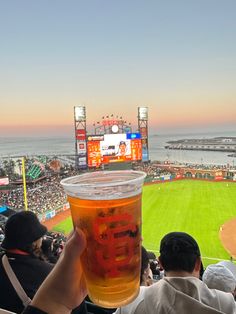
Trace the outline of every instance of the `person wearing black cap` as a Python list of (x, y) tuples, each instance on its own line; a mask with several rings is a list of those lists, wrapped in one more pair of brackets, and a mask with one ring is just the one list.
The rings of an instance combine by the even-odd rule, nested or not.
[(41, 284), (53, 268), (53, 265), (39, 259), (40, 249), (42, 242), (42, 238), (47, 231), (46, 227), (40, 223), (36, 215), (30, 211), (23, 211), (12, 215), (7, 220), (5, 228), (5, 237), (2, 243), (2, 247), (5, 251), (5, 257), (1, 255), (0, 262), (0, 308), (19, 313), (25, 308), (22, 302), (9, 279), (2, 261), (7, 258), (7, 263), (9, 263), (12, 269), (26, 294), (30, 298), (32, 298)]
[(161, 240), (159, 261), (165, 272), (165, 277), (145, 290), (145, 293), (142, 300), (136, 309), (135, 314), (151, 314), (155, 313), (182, 314), (203, 314), (224, 313), (231, 314), (236, 313), (235, 303), (232, 294), (208, 288), (199, 278), (201, 267), (201, 262), (200, 251), (197, 242), (189, 234), (182, 232), (171, 232)]

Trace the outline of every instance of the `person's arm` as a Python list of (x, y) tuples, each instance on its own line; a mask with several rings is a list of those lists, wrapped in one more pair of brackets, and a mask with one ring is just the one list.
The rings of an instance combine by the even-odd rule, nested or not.
[(81, 231), (77, 229), (68, 240), (62, 253), (57, 263), (52, 271), (48, 276), (40, 287), (33, 299), (30, 305), (23, 313), (31, 313), (68, 314), (82, 302), (87, 294), (87, 290), (80, 263), (80, 257), (86, 245), (85, 235)]

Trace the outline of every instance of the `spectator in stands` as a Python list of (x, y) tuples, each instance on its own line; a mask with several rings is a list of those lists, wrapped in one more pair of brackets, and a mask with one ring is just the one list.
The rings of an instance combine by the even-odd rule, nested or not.
[(87, 290), (81, 267), (78, 267), (78, 261), (86, 245), (86, 238), (82, 231), (76, 229), (66, 243), (65, 247), (60, 257), (53, 270), (43, 283), (37, 292), (31, 303), (24, 312), (24, 314), (46, 314), (44, 313), (66, 314), (70, 313), (72, 309), (79, 305), (83, 301), (87, 294)]
[(147, 252), (148, 254), (149, 261), (153, 261), (156, 260), (156, 256), (154, 252), (150, 251)]
[[(160, 261), (166, 272), (166, 277), (146, 289), (142, 300), (134, 313), (137, 314), (154, 313), (185, 314), (223, 314), (221, 313), (231, 314), (235, 313), (235, 303), (232, 294), (216, 290), (209, 289), (203, 282), (198, 279), (201, 266), (200, 252), (197, 243), (190, 235), (180, 232), (173, 232), (168, 234), (162, 239), (160, 249)], [(87, 290), (81, 269), (77, 267), (79, 259), (86, 245), (85, 235), (78, 229), (67, 243), (61, 257), (53, 270), (38, 291), (31, 304), (23, 314), (55, 313), (68, 314), (72, 308), (81, 303), (87, 293)]]
[[(45, 234), (47, 230), (45, 226), (40, 223), (36, 215), (32, 212), (29, 211), (19, 212), (9, 217), (5, 227), (5, 237), (1, 246), (5, 249), (6, 254), (0, 258), (0, 308), (19, 313), (21, 313), (24, 307), (22, 300), (19, 296), (6, 273), (6, 269), (3, 265), (4, 256), (6, 257), (19, 282), (26, 294), (26, 298), (32, 299), (38, 288), (53, 268), (53, 265), (45, 261), (41, 250), (42, 238)], [(73, 309), (72, 313), (77, 314), (86, 314), (87, 310), (84, 300), (79, 307)]]
[(216, 264), (214, 264), (207, 266), (202, 278), (203, 282), (211, 289), (217, 289), (225, 292), (229, 292), (233, 294), (234, 298), (235, 297), (236, 291), (236, 265), (229, 261), (224, 261)]
[(163, 277), (162, 275), (164, 271), (160, 269), (160, 268), (159, 264), (157, 260), (151, 260), (150, 263), (150, 267), (152, 272), (153, 278), (153, 282), (155, 282), (159, 280)]
[(53, 239), (47, 237), (43, 239), (41, 249), (46, 261), (48, 261), (50, 263), (55, 264), (57, 261), (59, 256), (55, 256), (53, 252)]
[(43, 237), (42, 246), (41, 248), (45, 259), (51, 263), (55, 264), (59, 257), (64, 247), (65, 243), (67, 240), (67, 238), (63, 233), (57, 232), (48, 231), (46, 235)]
[(217, 290), (210, 290), (199, 278), (201, 267), (201, 262), (200, 251), (197, 242), (188, 234), (181, 232), (173, 232), (168, 234), (161, 240), (159, 261), (165, 271), (165, 277), (147, 289), (142, 300), (136, 310), (135, 314), (169, 313), (173, 314), (177, 313), (186, 314), (191, 312), (192, 314), (215, 313), (235, 313), (235, 303), (232, 294), (225, 293)]
[(0, 261), (0, 307), (10, 311), (13, 311), (20, 314), (24, 307), (22, 302), (11, 283), (3, 265), (4, 258), (6, 257), (12, 269), (28, 297), (32, 298), (41, 284), (47, 276), (54, 266), (44, 261), (40, 260), (42, 239), (47, 230), (39, 221), (37, 217), (33, 212), (27, 211), (23, 212), (19, 212), (9, 217), (6, 223), (5, 230), (5, 237), (2, 243), (2, 246), (6, 252), (2, 257)]
[(152, 283), (152, 276), (150, 268), (149, 258), (148, 253), (144, 247), (142, 245), (141, 258), (141, 263), (140, 282), (140, 289), (139, 293), (137, 297), (134, 301), (127, 305), (119, 308), (116, 310), (115, 314), (127, 314), (134, 313), (136, 308), (140, 301), (143, 297), (144, 292), (147, 286), (150, 286)]
[(140, 280), (140, 286), (150, 286), (152, 283), (152, 272), (150, 267), (149, 256), (147, 251), (142, 245), (141, 250), (141, 263)]

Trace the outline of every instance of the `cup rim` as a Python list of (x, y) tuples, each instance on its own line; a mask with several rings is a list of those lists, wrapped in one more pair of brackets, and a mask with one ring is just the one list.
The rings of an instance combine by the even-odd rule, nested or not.
[(60, 183), (63, 187), (67, 188), (71, 187), (75, 187), (79, 185), (85, 187), (91, 187), (96, 185), (98, 187), (103, 187), (107, 186), (108, 182), (100, 182), (92, 183), (94, 182), (88, 183), (79, 182), (73, 183), (69, 183), (66, 181), (70, 181), (79, 177), (82, 178), (80, 179), (85, 178), (89, 176), (94, 177), (101, 175), (105, 175), (106, 176), (110, 174), (119, 175), (120, 173), (125, 175), (126, 174), (135, 174), (138, 176), (133, 178), (132, 178), (122, 181), (111, 181), (109, 182), (109, 186), (118, 186), (128, 184), (133, 184), (139, 181), (140, 181), (144, 180), (147, 175), (146, 173), (142, 171), (130, 170), (116, 170), (112, 171), (108, 171), (88, 172), (83, 174), (79, 174), (75, 176), (69, 177), (61, 180)]

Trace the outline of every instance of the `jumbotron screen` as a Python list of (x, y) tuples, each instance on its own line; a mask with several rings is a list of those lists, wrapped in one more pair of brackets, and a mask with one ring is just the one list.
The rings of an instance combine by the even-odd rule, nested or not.
[(142, 160), (142, 150), (141, 137), (140, 133), (129, 133), (125, 134), (114, 134), (94, 135), (88, 136), (87, 141), (88, 165), (90, 167), (98, 167), (102, 164), (106, 164), (114, 162), (118, 162), (135, 161)]

